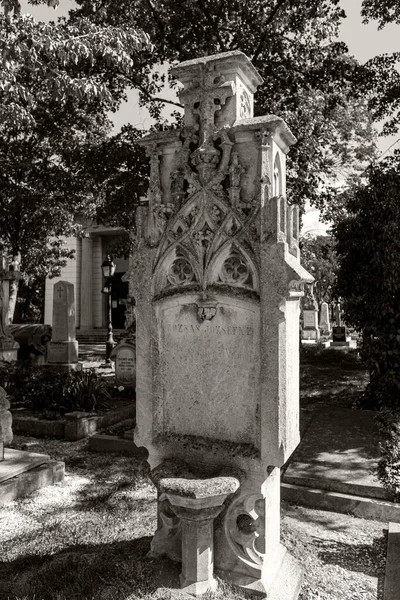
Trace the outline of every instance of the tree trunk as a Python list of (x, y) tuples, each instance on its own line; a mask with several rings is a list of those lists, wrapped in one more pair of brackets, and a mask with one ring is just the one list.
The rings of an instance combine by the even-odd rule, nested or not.
[(8, 304), (7, 319), (8, 324), (12, 324), (14, 316), (16, 305), (17, 297), (18, 293), (19, 281), (13, 279), (10, 280), (9, 295)]

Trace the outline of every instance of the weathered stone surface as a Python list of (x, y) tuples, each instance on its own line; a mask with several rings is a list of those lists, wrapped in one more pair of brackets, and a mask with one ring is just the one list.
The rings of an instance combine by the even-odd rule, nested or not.
[(384, 600), (395, 600), (399, 597), (400, 583), (400, 525), (397, 523), (389, 523), (387, 550), (387, 556), (384, 587)]
[(78, 342), (76, 341), (75, 326), (75, 313), (74, 286), (71, 282), (59, 281), (54, 284), (53, 307), (53, 323), (52, 340), (49, 346), (48, 353), (48, 364), (73, 365), (77, 365), (78, 361)]
[(72, 283), (65, 281), (59, 281), (54, 284), (53, 309), (53, 329), (52, 342), (72, 341), (75, 340), (75, 311), (74, 286)]
[(4, 452), (4, 461), (0, 463), (0, 482), (2, 482), (17, 476), (40, 465), (48, 463), (51, 460), (49, 456), (40, 454), (20, 451), (8, 448), (6, 448)]
[(25, 497), (36, 490), (46, 486), (62, 482), (64, 478), (65, 470), (65, 466), (63, 462), (59, 461), (50, 461), (30, 469), (0, 483), (0, 507), (21, 497)]
[(49, 346), (48, 357), (48, 362), (51, 363), (61, 364), (70, 363), (78, 363), (78, 341), (58, 341), (56, 342), (52, 341)]
[(259, 445), (258, 434), (260, 359), (258, 340), (260, 328), (259, 308), (254, 302), (217, 295), (214, 300), (216, 315), (211, 321), (200, 320), (198, 314), (199, 297), (183, 295), (178, 298), (162, 300), (156, 310), (158, 324), (161, 334), (159, 338), (160, 370), (164, 375), (160, 383), (157, 395), (157, 412), (156, 431), (163, 435), (178, 434), (200, 436), (214, 439)]

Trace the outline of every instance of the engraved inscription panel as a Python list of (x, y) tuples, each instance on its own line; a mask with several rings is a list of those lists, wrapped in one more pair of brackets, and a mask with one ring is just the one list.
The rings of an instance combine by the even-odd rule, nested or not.
[(316, 313), (317, 312), (313, 311), (304, 310), (303, 313), (303, 319), (304, 327), (315, 327), (316, 325)]
[(124, 385), (130, 385), (134, 384), (136, 376), (136, 363), (135, 352), (133, 348), (122, 348), (117, 352), (115, 364), (115, 373), (116, 383)]
[(257, 305), (247, 301), (224, 300), (218, 302), (215, 316), (210, 320), (199, 321), (196, 303), (164, 306), (159, 313), (161, 333), (160, 350), (160, 425), (164, 434), (172, 433), (197, 436), (256, 445), (257, 413), (259, 390), (259, 310)]

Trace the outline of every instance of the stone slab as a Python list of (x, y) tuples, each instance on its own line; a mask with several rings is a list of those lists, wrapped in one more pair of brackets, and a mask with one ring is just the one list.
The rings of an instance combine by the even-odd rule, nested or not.
[(63, 481), (65, 473), (65, 466), (63, 462), (59, 461), (52, 461), (43, 464), (12, 478), (0, 483), (0, 507), (19, 498), (24, 497), (41, 488), (58, 483)]
[(313, 418), (298, 448), (292, 456), (281, 481), (286, 483), (323, 489), (336, 492), (382, 499), (389, 499), (388, 494), (376, 476), (376, 468), (380, 457), (379, 446), (380, 439), (375, 428), (374, 419), (375, 413), (371, 411), (364, 411), (329, 407), (321, 410)]
[(384, 586), (384, 600), (399, 600), (400, 594), (400, 524), (391, 522), (389, 524), (387, 548), (386, 566)]
[[(133, 403), (131, 405), (127, 405), (119, 409), (113, 410), (103, 415), (99, 416), (90, 415), (79, 411), (75, 413), (68, 413), (65, 415), (66, 419), (53, 421), (31, 417), (26, 417), (13, 415), (13, 426), (14, 432), (36, 436), (45, 436), (76, 441), (89, 436), (100, 430), (120, 422), (130, 417), (135, 417), (135, 407)], [(75, 418), (67, 418), (71, 414), (75, 414)]]
[(48, 455), (26, 452), (8, 448), (4, 448), (4, 461), (0, 462), (0, 483), (19, 475), (25, 472), (47, 463), (51, 460)]
[(212, 320), (199, 321), (197, 305), (192, 298), (165, 299), (160, 303), (157, 313), (160, 330), (159, 342), (160, 358), (160, 388), (156, 392), (156, 423), (157, 433), (167, 436), (171, 434), (201, 436), (217, 440), (254, 444), (257, 436), (257, 416), (259, 409), (260, 350), (257, 342), (260, 326), (259, 306), (255, 302), (215, 295), (216, 313)]
[(78, 362), (78, 341), (53, 341), (49, 343), (48, 352), (48, 363), (65, 364), (72, 363), (74, 364)]
[(281, 499), (294, 504), (311, 508), (330, 511), (345, 514), (350, 514), (359, 518), (370, 519), (386, 522), (391, 521), (400, 523), (400, 504), (396, 504), (391, 502), (365, 497), (339, 493), (320, 489), (307, 487), (285, 483), (281, 483)]
[(95, 452), (118, 453), (125, 453), (143, 458), (147, 458), (148, 454), (146, 449), (142, 447), (138, 447), (132, 440), (129, 440), (115, 436), (103, 434), (95, 434), (89, 438), (89, 450)]
[(45, 436), (64, 439), (65, 426), (65, 422), (57, 420), (53, 421), (49, 420), (39, 419), (35, 417), (26, 417), (20, 416), (13, 412), (13, 430), (15, 434), (24, 434), (36, 436)]

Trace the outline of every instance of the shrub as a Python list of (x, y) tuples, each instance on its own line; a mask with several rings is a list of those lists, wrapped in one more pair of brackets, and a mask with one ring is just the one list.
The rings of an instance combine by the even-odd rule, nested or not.
[(90, 412), (100, 407), (105, 405), (110, 396), (107, 383), (104, 378), (96, 374), (93, 368), (85, 371), (80, 371), (70, 372), (68, 377), (64, 383), (63, 388), (63, 400), (69, 411), (79, 410)]
[(380, 444), (381, 459), (379, 460), (377, 473), (378, 477), (385, 487), (394, 501), (400, 502), (400, 411), (393, 412), (386, 410), (382, 410), (378, 415), (377, 421), (380, 432), (385, 441)]
[(22, 402), (29, 404), (32, 409), (45, 415), (70, 412), (77, 410), (89, 412), (104, 405), (110, 397), (106, 381), (92, 369), (85, 371), (67, 371), (51, 367), (33, 365), (28, 361), (18, 361), (10, 363), (0, 363), (0, 386), (5, 388), (10, 398), (11, 403)]

